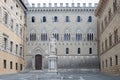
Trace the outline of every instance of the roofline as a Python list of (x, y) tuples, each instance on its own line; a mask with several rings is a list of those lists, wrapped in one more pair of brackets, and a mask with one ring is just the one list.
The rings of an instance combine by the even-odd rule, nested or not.
[(20, 2), (26, 12), (28, 9), (27, 8), (22, 0), (16, 0), (19, 4)]
[(104, 9), (106, 5), (109, 0), (100, 0), (98, 5), (95, 11), (95, 16), (99, 16), (100, 15), (100, 11), (101, 13)]

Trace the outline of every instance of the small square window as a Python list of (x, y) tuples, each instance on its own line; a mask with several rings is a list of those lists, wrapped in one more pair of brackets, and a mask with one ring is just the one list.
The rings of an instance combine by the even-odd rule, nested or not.
[(43, 16), (43, 22), (46, 22), (46, 16)]
[(110, 56), (110, 66), (112, 66), (112, 58)]
[(92, 22), (92, 16), (89, 16), (88, 18), (88, 22)]
[(80, 16), (77, 16), (77, 22), (80, 22), (81, 20)]
[(11, 40), (10, 45), (10, 52), (13, 52), (13, 42)]
[(34, 24), (35, 20), (35, 18), (36, 17), (32, 16), (31, 20)]
[(66, 54), (69, 54), (69, 48), (66, 48)]
[(5, 60), (3, 60), (4, 69), (6, 69), (7, 65), (6, 67), (7, 64), (7, 61)]
[(89, 48), (89, 54), (92, 54), (92, 48)]
[(6, 11), (4, 14), (4, 23), (7, 24), (8, 24), (8, 13)]
[(16, 63), (16, 70), (18, 70), (18, 63)]
[(58, 22), (58, 17), (56, 15), (54, 18), (54, 22)]
[(21, 63), (20, 65), (20, 69), (22, 72), (23, 67)]
[(7, 42), (8, 42), (7, 38), (4, 38), (4, 50), (7, 50)]
[(11, 60), (10, 65), (10, 69), (12, 69), (13, 68), (13, 64)]
[(80, 54), (81, 50), (82, 49), (78, 48), (78, 54)]
[(70, 16), (66, 16), (66, 22), (70, 22), (69, 17)]
[(115, 64), (118, 65), (118, 56), (116, 54), (115, 59)]

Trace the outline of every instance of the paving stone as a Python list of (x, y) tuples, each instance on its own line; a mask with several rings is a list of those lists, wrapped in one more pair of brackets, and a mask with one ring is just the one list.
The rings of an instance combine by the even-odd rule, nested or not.
[(116, 76), (106, 75), (99, 72), (91, 72), (87, 71), (89, 72), (85, 71), (66, 71), (64, 72), (59, 72), (59, 74), (52, 74), (44, 72), (33, 72), (23, 73), (8, 75), (0, 75), (0, 80), (120, 80), (120, 76)]

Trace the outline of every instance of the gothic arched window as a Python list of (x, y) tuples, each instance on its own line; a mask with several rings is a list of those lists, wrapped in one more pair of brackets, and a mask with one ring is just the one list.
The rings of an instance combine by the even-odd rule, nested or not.
[(34, 30), (33, 29), (30, 33), (30, 41), (35, 41), (36, 39), (36, 34)]
[(76, 41), (81, 41), (82, 39), (82, 33), (80, 29), (78, 29), (76, 33)]
[(93, 41), (93, 33), (88, 33), (87, 36), (87, 40), (89, 41)]
[(82, 34), (80, 33), (76, 33), (76, 41), (78, 41), (82, 40)]
[(41, 33), (41, 41), (47, 41), (48, 38), (47, 33)]
[(70, 33), (65, 33), (64, 36), (64, 40), (66, 41), (70, 41), (71, 36)]
[(59, 39), (59, 34), (57, 33), (53, 33), (54, 38), (58, 41)]

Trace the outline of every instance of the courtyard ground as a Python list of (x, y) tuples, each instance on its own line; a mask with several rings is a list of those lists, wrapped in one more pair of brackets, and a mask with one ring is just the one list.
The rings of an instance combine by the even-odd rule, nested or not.
[(27, 72), (16, 74), (4, 75), (0, 75), (0, 80), (120, 80), (120, 76), (114, 76), (103, 74), (99, 72), (85, 71), (63, 71), (58, 73), (59, 76), (58, 77), (56, 76), (49, 76), (48, 78), (48, 74), (45, 73), (47, 72)]

